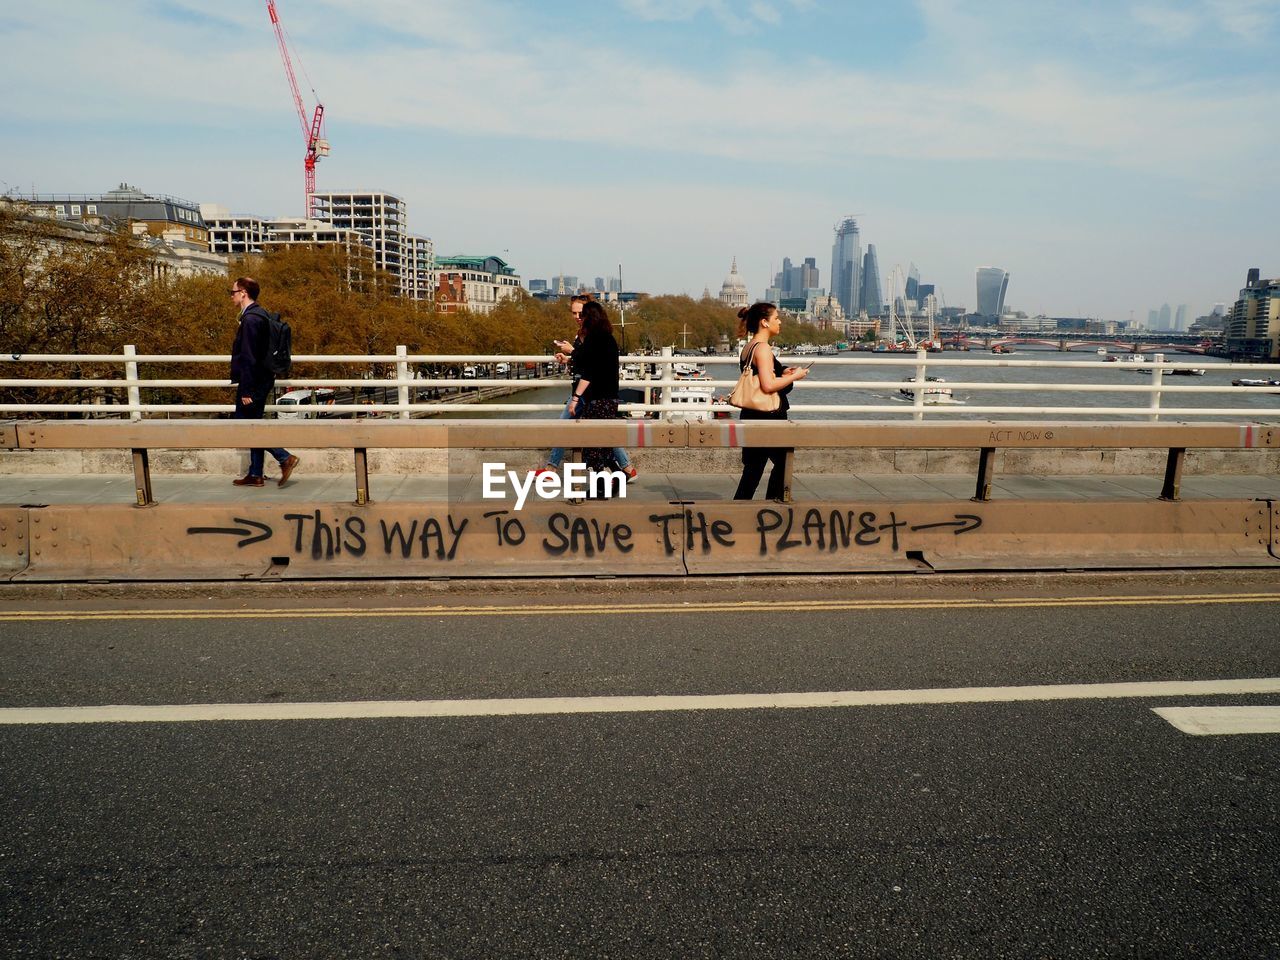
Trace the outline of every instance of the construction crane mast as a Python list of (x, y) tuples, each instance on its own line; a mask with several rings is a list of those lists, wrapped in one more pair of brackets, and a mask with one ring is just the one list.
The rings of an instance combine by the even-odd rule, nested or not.
[(290, 86), (306, 149), (304, 160), (305, 208), (307, 217), (315, 218), (314, 197), (316, 187), (315, 168), (317, 160), (329, 154), (330, 148), (328, 140), (324, 138), (323, 120), (324, 108), (312, 86), (311, 91), (317, 102), (310, 120), (300, 92), (286, 36), (278, 15), (275, 0), (266, 0), (267, 9), (276, 37), (281, 57)]

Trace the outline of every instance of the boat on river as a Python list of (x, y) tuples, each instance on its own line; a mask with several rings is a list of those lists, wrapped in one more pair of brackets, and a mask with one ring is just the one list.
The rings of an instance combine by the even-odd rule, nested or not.
[(1242, 387), (1280, 387), (1280, 379), (1250, 378), (1232, 379), (1232, 385)]
[(715, 391), (710, 377), (704, 375), (700, 377), (682, 377), (679, 384), (670, 388), (669, 397), (670, 403), (681, 407), (669, 414), (670, 420), (678, 422), (697, 422), (713, 419), (715, 412), (713, 408)]
[[(923, 401), (926, 405), (941, 404), (958, 404), (964, 402), (955, 399), (951, 388), (944, 385), (946, 381), (939, 377), (927, 376), (925, 387), (905, 386), (900, 388), (899, 393), (902, 397), (914, 401), (918, 390), (922, 390), (924, 397)], [(909, 385), (916, 382), (916, 377), (907, 377), (902, 382)]]

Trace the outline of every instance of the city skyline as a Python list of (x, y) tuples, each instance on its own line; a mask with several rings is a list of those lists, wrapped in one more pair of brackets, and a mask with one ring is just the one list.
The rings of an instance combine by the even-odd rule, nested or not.
[[(301, 57), (303, 91), (312, 80), (324, 101), (333, 153), (317, 167), (319, 191), (388, 191), (406, 199), (410, 230), (434, 239), (437, 250), (499, 254), (527, 277), (553, 277), (563, 264), (623, 264), (629, 288), (694, 295), (718, 285), (732, 256), (753, 293), (765, 290), (785, 253), (824, 259), (832, 224), (851, 209), (877, 247), (881, 274), (915, 261), (949, 304), (972, 308), (976, 267), (994, 262), (1018, 277), (1008, 307), (1034, 313), (1141, 319), (1153, 303), (1188, 304), (1192, 318), (1235, 296), (1244, 268), (1280, 275), (1270, 234), (1280, 202), (1266, 187), (1279, 134), (1259, 120), (1280, 106), (1275, 59), (1259, 56), (1277, 41), (1277, 4), (1245, 1), (1109, 4), (924, 1), (866, 10), (812, 0), (556, 2), (537, 8), (486, 0), (458, 9), (434, 0), (417, 3), (279, 0), (280, 13)], [(1, 0), (0, 17), (11, 40), (0, 74), (20, 96), (5, 98), (0, 192), (101, 193), (119, 182), (267, 217), (302, 215), (301, 143), (265, 8), (255, 1), (213, 13), (195, 0), (60, 3), (53, 12)], [(831, 37), (860, 34), (856, 63)]]

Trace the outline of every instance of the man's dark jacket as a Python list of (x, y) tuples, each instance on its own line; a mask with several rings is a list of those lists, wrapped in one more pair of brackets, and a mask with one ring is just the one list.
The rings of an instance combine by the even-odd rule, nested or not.
[(242, 313), (232, 349), (231, 362), (231, 379), (238, 384), (238, 396), (251, 396), (254, 391), (269, 388), (274, 384), (274, 375), (266, 363), (269, 347), (270, 324), (267, 312), (255, 301)]

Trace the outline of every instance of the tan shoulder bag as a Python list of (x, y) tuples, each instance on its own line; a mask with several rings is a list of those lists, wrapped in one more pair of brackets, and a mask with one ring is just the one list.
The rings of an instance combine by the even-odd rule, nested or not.
[(753, 362), (753, 355), (758, 343), (753, 344), (745, 365), (735, 386), (729, 395), (728, 402), (735, 407), (763, 412), (777, 411), (780, 405), (780, 397), (778, 393), (768, 394), (761, 389), (758, 375)]

